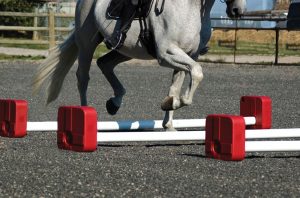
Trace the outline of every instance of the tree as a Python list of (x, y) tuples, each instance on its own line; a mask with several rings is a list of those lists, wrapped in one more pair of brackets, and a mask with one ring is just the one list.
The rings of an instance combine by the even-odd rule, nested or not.
[[(37, 7), (43, 1), (37, 0), (0, 0), (0, 11), (13, 12), (33, 12), (35, 7)], [(32, 26), (33, 22), (33, 18), (31, 17), (0, 17), (0, 25), (9, 26)], [(2, 36), (9, 37), (23, 36), (27, 37), (31, 37), (32, 33), (32, 32), (21, 33), (14, 31), (1, 31), (0, 33)]]

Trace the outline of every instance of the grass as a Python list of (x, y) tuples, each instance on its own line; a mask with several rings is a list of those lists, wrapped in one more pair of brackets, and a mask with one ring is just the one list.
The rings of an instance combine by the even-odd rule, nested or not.
[[(0, 60), (39, 60), (47, 58), (43, 56), (33, 56), (15, 55), (10, 55), (0, 54)], [(11, 44), (1, 44), (0, 47), (11, 47), (20, 48), (31, 49), (44, 50), (48, 50), (48, 46), (46, 45), (34, 45), (36, 44), (29, 45)], [(106, 47), (105, 45), (99, 45), (96, 50), (93, 57), (95, 60), (104, 54), (108, 53), (109, 51)]]
[(93, 58), (96, 59), (105, 54), (109, 52), (110, 50), (107, 49), (105, 45), (99, 45), (96, 50), (94, 54)]
[[(238, 41), (236, 48), (236, 55), (275, 55), (275, 43), (258, 43), (242, 41)], [(209, 45), (210, 49), (209, 54), (213, 54), (234, 55), (234, 49), (229, 47), (225, 47), (219, 46), (216, 41), (211, 41)], [(0, 60), (16, 60), (14, 59), (23, 60), (36, 60), (43, 59), (46, 57), (40, 56), (24, 56), (8, 55), (0, 54)], [(17, 47), (30, 49), (34, 49), (47, 50), (49, 46), (45, 45), (33, 45), (35, 44), (29, 45), (7, 44), (1, 44), (0, 46), (5, 47)], [(290, 50), (286, 49), (285, 45), (279, 45), (279, 56), (300, 56), (300, 50)], [(99, 45), (96, 50), (94, 54), (94, 59), (96, 59), (109, 51), (105, 45)], [(224, 60), (219, 60), (220, 62), (224, 62)]]
[(0, 53), (0, 60), (8, 60), (8, 61), (12, 60), (10, 61), (15, 60), (38, 60), (45, 59), (45, 57), (43, 56), (31, 56), (15, 55), (8, 55)]
[(47, 50), (49, 49), (47, 45), (43, 45), (42, 43), (42, 45), (32, 44), (0, 44), (1, 47), (6, 47), (21, 48), (30, 49), (43, 50)]
[[(47, 50), (49, 48), (48, 45), (42, 44), (16, 44), (6, 43), (2, 43), (1, 42), (0, 47), (8, 47), (21, 48), (30, 49), (43, 50)], [(13, 41), (11, 42), (18, 41), (24, 41), (22, 40), (30, 41), (29, 39), (21, 38), (22, 39), (16, 38), (8, 38), (0, 37), (0, 39), (3, 39), (7, 41)]]
[(218, 63), (226, 63), (226, 62), (224, 59), (220, 58), (216, 59), (217, 60), (212, 60), (208, 58), (203, 58), (205, 59), (201, 59), (201, 62), (213, 63), (213, 62)]

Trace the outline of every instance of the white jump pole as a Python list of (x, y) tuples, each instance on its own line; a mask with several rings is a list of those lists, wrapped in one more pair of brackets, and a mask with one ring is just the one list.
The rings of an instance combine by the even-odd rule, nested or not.
[(53, 122), (27, 122), (27, 131), (42, 131), (40, 132), (45, 131), (57, 131), (57, 122), (55, 121), (51, 121)]
[(300, 128), (291, 128), (287, 129), (260, 129), (250, 130), (246, 130), (245, 138), (248, 139), (259, 139), (272, 138), (276, 139), (277, 138), (300, 138)]
[(285, 152), (296, 151), (300, 151), (300, 141), (246, 141), (245, 144), (245, 151), (248, 152)]
[[(158, 129), (162, 129), (162, 120), (143, 120), (141, 121), (107, 121), (97, 122), (97, 127), (98, 131), (121, 131), (140, 130), (144, 130), (146, 129), (151, 130)], [(206, 119), (180, 119), (176, 120), (173, 120), (173, 126), (176, 128), (201, 128), (205, 127), (205, 125)], [(57, 131), (57, 122), (53, 121), (54, 122), (27, 122), (27, 131)], [(255, 125), (256, 121), (256, 117), (245, 117), (246, 126), (247, 125)]]
[(98, 132), (97, 135), (97, 142), (101, 143), (108, 142), (141, 142), (162, 141), (182, 141), (205, 140), (205, 132), (203, 131), (186, 131), (182, 132)]
[[(97, 132), (97, 140), (99, 143), (110, 142), (136, 142), (141, 141), (145, 142), (156, 141), (194, 141), (205, 140), (205, 131), (182, 131), (178, 132)], [(300, 137), (300, 128), (293, 129), (279, 129), (257, 130), (246, 130), (246, 139), (256, 139), (275, 138), (273, 139), (280, 138), (295, 138)]]

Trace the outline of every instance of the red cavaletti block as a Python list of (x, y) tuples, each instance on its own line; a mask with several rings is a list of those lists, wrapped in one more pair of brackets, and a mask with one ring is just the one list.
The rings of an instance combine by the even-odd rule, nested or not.
[(247, 128), (252, 129), (270, 129), (272, 125), (272, 101), (270, 97), (266, 96), (243, 96), (240, 101), (240, 115), (246, 117), (250, 117), (252, 116), (256, 118), (256, 124), (254, 125), (247, 126)]
[(23, 137), (27, 135), (27, 124), (28, 106), (27, 101), (21, 100), (0, 100), (0, 136), (14, 138), (19, 138)]
[(97, 113), (95, 109), (91, 107), (74, 107), (70, 106), (68, 107), (60, 107), (58, 111), (58, 120), (57, 143), (60, 149), (77, 151), (80, 152), (91, 152), (97, 150)]
[(206, 119), (206, 131), (205, 146), (205, 150), (206, 156), (217, 159), (225, 160), (230, 161), (239, 161), (244, 159), (245, 155), (245, 119), (241, 116), (219, 115), (209, 115)]

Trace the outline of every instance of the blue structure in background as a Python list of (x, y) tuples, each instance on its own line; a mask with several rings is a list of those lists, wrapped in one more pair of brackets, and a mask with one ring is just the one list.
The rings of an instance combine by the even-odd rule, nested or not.
[[(212, 27), (215, 28), (235, 28), (236, 26), (239, 28), (263, 29), (268, 29), (275, 28), (276, 26), (276, 22), (266, 21), (237, 21), (229, 20), (226, 13), (226, 4), (218, 0), (216, 0), (212, 10), (211, 13), (211, 18), (225, 18), (222, 20), (212, 20)], [(247, 11), (260, 11), (264, 10), (265, 11), (274, 9), (276, 4), (276, 0), (247, 0)]]

